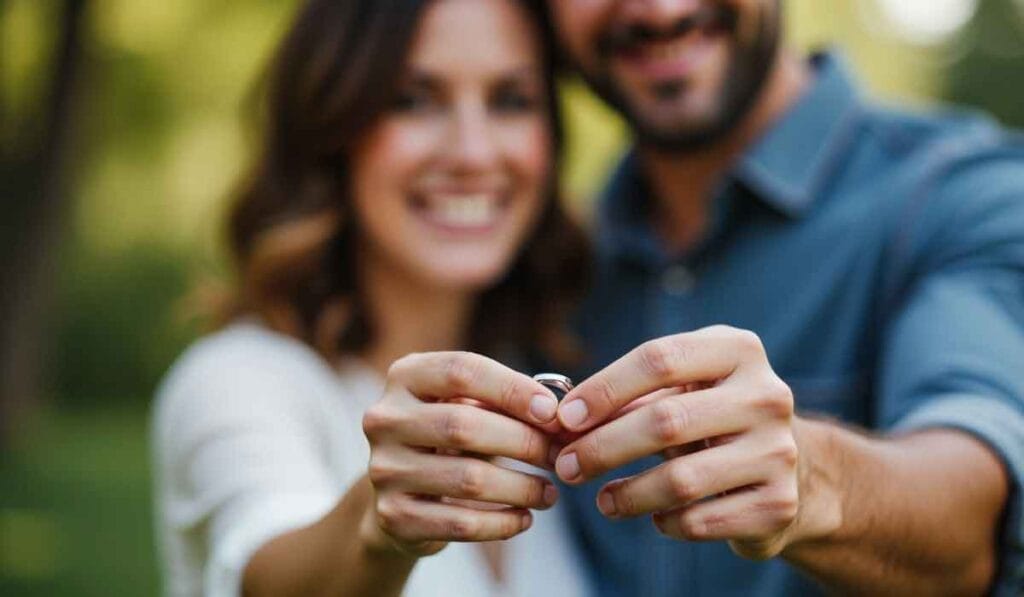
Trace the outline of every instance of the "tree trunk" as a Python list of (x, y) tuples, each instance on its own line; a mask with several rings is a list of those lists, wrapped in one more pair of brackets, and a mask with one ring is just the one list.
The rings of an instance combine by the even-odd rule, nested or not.
[(0, 446), (7, 443), (20, 415), (40, 404), (45, 386), (42, 377), (48, 339), (52, 328), (58, 252), (67, 208), (67, 180), (76, 86), (80, 68), (83, 24), (87, 0), (64, 0), (59, 11), (59, 31), (48, 96), (38, 117), (42, 119), (41, 135), (37, 139), (22, 138), (20, 130), (8, 131), (13, 147), (3, 151), (4, 190), (0, 198), (0, 346)]

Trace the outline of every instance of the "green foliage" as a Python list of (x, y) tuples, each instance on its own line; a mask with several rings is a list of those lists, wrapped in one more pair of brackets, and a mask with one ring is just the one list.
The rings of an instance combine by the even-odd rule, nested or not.
[(56, 0), (8, 0), (0, 3), (0, 126), (0, 156), (6, 153), (17, 141), (41, 132), (30, 127), (39, 123), (28, 117), (43, 96), (43, 89), (46, 83), (47, 66), (51, 61), (54, 47), (56, 27), (52, 26), (57, 14), (58, 6)]
[[(277, 38), (293, 3), (241, 0), (222, 3), (151, 0), (93, 0), (90, 4), (76, 118), (70, 220), (61, 265), (57, 315), (47, 382), (58, 405), (83, 409), (111, 403), (144, 408), (170, 362), (197, 333), (197, 326), (182, 324), (181, 302), (207, 264), (218, 261), (220, 218), (232, 184), (248, 154), (241, 128), (241, 105)], [(37, 21), (48, 17), (37, 8)]]
[(963, 42), (969, 51), (951, 68), (945, 95), (954, 102), (972, 105), (986, 110), (1012, 126), (1024, 127), (1024, 22), (1024, 3), (1017, 0), (987, 0), (980, 3), (978, 13), (963, 34)]
[(148, 443), (145, 417), (105, 410), (95, 412), (72, 415), (46, 411), (23, 426), (17, 447), (0, 459), (0, 594), (25, 597), (65, 595), (84, 596), (137, 596), (158, 594), (150, 490)]
[(196, 330), (182, 321), (181, 297), (187, 292), (189, 275), (183, 257), (164, 248), (150, 246), (137, 248), (111, 259), (99, 259), (86, 253), (68, 254), (59, 297), (60, 310), (53, 366), (56, 397), (62, 406), (80, 408), (114, 404), (144, 406), (168, 364), (184, 346)]

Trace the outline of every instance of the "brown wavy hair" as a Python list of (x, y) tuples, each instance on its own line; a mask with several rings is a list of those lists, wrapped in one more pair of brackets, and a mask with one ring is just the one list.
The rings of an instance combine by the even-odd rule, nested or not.
[[(398, 82), (422, 13), (432, 0), (306, 0), (279, 49), (261, 88), (263, 139), (258, 156), (240, 186), (228, 220), (229, 245), (240, 280), (221, 321), (243, 314), (257, 314), (272, 328), (304, 340), (327, 358), (366, 350), (374, 340), (374, 327), (359, 285), (356, 220), (351, 214), (349, 155), (394, 101)], [(537, 24), (545, 74), (549, 126), (554, 136), (555, 158), (545, 204), (537, 224), (505, 276), (477, 299), (469, 331), (468, 349), (487, 354), (531, 354), (559, 362), (574, 351), (563, 324), (587, 280), (589, 259), (584, 235), (565, 212), (559, 200), (555, 178), (561, 158), (562, 132), (556, 92), (555, 46), (542, 0), (509, 0), (519, 2)]]

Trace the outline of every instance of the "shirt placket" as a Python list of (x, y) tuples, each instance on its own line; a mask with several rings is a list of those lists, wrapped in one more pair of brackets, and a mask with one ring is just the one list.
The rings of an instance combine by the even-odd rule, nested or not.
[[(694, 326), (694, 301), (698, 283), (697, 275), (693, 268), (683, 260), (667, 261), (650, 273), (647, 286), (648, 327), (645, 337), (656, 338), (691, 330)], [(645, 576), (646, 586), (643, 594), (669, 597), (683, 593), (694, 595), (698, 587), (696, 572), (696, 552), (693, 545), (669, 539), (655, 533), (647, 534), (645, 550), (650, 559), (654, 573)]]

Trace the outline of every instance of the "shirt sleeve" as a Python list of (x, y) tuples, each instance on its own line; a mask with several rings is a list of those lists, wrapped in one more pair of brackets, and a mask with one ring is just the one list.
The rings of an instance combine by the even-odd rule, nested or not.
[(995, 594), (1019, 594), (1024, 586), (1024, 491), (1024, 264), (1024, 161), (1016, 160), (985, 168), (971, 167), (954, 175), (952, 183), (932, 202), (920, 221), (907, 224), (908, 245), (916, 251), (909, 282), (890, 318), (884, 336), (879, 383), (879, 419), (883, 427), (901, 431), (940, 427), (962, 430), (988, 445), (1000, 458), (1010, 480), (1011, 492), (1003, 521), (999, 574)]
[(344, 489), (335, 486), (329, 460), (329, 442), (323, 430), (324, 412), (315, 388), (303, 383), (302, 368), (295, 368), (293, 354), (271, 354), (242, 345), (208, 347), (185, 361), (161, 397), (155, 427), (159, 465), (166, 468), (165, 515), (176, 532), (193, 539), (205, 557), (201, 557), (203, 594), (214, 596), (239, 595), (244, 566), (261, 546), (280, 534), (314, 523), (331, 509)]

